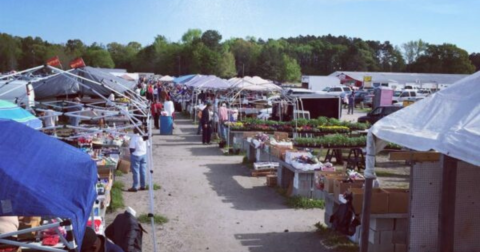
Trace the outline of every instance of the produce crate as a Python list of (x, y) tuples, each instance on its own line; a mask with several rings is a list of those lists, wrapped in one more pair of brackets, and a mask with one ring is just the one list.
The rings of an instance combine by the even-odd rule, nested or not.
[(263, 170), (255, 171), (257, 170), (252, 171), (252, 177), (261, 177), (269, 175), (276, 175), (276, 169), (265, 169), (267, 170)]
[(276, 173), (275, 175), (271, 174), (273, 175), (267, 175), (266, 178), (266, 182), (267, 186), (272, 187), (276, 187), (277, 185), (277, 177)]
[(263, 170), (267, 170), (276, 169), (279, 165), (279, 163), (273, 162), (257, 162), (255, 163), (254, 164), (254, 170), (259, 170), (257, 171)]

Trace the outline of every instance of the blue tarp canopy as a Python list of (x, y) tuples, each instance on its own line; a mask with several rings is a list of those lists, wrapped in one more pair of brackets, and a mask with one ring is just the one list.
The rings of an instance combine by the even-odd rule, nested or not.
[(176, 84), (183, 84), (188, 81), (195, 77), (196, 76), (198, 75), (183, 75), (185, 76), (180, 76), (174, 79), (173, 82)]
[(41, 120), (37, 118), (29, 112), (20, 107), (17, 106), (17, 105), (7, 101), (1, 100), (0, 101), (0, 119), (8, 120), (8, 119), (16, 121), (26, 125), (34, 129), (41, 129), (42, 127), (42, 122)]
[(52, 216), (71, 219), (77, 244), (81, 244), (87, 221), (92, 210), (93, 204), (96, 199), (97, 168), (95, 162), (85, 153), (76, 148), (19, 123), (9, 120), (0, 120), (0, 201), (0, 216)]

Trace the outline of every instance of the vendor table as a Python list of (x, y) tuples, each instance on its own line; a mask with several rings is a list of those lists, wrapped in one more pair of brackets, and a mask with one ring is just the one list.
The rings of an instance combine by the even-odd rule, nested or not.
[(315, 187), (315, 171), (305, 171), (296, 169), (292, 165), (285, 162), (279, 159), (279, 166), (277, 169), (277, 183), (281, 188), (286, 189), (292, 186), (292, 192), (291, 196), (299, 196), (311, 198), (323, 198), (323, 193), (318, 193)]

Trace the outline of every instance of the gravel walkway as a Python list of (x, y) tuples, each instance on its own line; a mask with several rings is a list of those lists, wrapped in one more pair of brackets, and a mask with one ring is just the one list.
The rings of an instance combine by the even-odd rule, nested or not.
[[(318, 252), (327, 251), (320, 245), (320, 237), (315, 231), (314, 224), (323, 220), (324, 210), (294, 210), (285, 206), (285, 199), (265, 184), (265, 178), (254, 178), (250, 176), (248, 168), (241, 164), (242, 156), (223, 156), (216, 145), (202, 146), (200, 136), (195, 135), (196, 127), (190, 120), (178, 119), (173, 136), (154, 136), (154, 153), (155, 171), (153, 175), (154, 182), (161, 185), (162, 189), (155, 191), (155, 212), (169, 218), (169, 223), (156, 227), (158, 251), (179, 252), (207, 251), (232, 252), (250, 251), (255, 252), (292, 252), (296, 251), (307, 252)], [(148, 192), (131, 193), (125, 192), (125, 204), (137, 210), (139, 214), (148, 213)], [(151, 233), (144, 236), (144, 251), (153, 251)], [(131, 174), (117, 178), (124, 181), (127, 188), (131, 185)], [(114, 213), (108, 219), (114, 218)], [(146, 229), (151, 232), (149, 225)]]

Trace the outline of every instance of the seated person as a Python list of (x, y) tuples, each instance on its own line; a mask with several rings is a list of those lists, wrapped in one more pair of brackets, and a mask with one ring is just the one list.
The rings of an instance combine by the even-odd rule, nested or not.
[(82, 252), (123, 252), (123, 250), (118, 246), (114, 244), (107, 239), (103, 236), (101, 235), (97, 235), (93, 229), (89, 227), (87, 227), (85, 231), (84, 237), (82, 242), (81, 251)]

